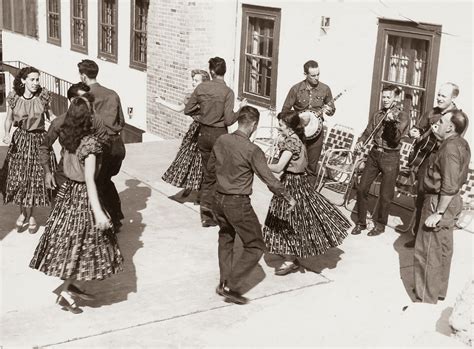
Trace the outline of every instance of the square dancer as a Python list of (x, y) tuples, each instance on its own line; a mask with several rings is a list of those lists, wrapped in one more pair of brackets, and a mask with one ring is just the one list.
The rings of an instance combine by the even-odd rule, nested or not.
[[(226, 298), (226, 300), (237, 304), (244, 304), (249, 301), (239, 291), (242, 281), (258, 263), (265, 249), (265, 244), (262, 237), (261, 226), (250, 202), (254, 173), (262, 180), (275, 195), (284, 197), (288, 204), (288, 212), (295, 206), (296, 202), (288, 193), (281, 182), (275, 178), (267, 165), (263, 151), (248, 139), (255, 132), (259, 119), (259, 113), (257, 109), (246, 105), (239, 113), (238, 122), (238, 131), (219, 137), (213, 148), (208, 165), (209, 176), (216, 180), (216, 195), (213, 209), (220, 228), (218, 253), (220, 274), (220, 282), (216, 290), (218, 294)], [(243, 251), (239, 259), (234, 259), (233, 251), (236, 234), (240, 237), (243, 244)]]

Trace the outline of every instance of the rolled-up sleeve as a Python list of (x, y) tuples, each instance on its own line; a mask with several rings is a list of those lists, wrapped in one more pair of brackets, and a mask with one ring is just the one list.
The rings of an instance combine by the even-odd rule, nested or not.
[(40, 164), (43, 168), (46, 173), (51, 173), (50, 162), (50, 152), (54, 150), (52, 147), (54, 143), (59, 136), (59, 128), (60, 126), (58, 122), (60, 120), (57, 119), (53, 120), (43, 141), (38, 150), (38, 159)]
[(260, 148), (256, 148), (252, 153), (251, 160), (251, 165), (254, 172), (267, 186), (275, 195), (279, 196), (283, 196), (287, 201), (291, 201), (291, 197), (284, 187), (282, 183), (275, 177), (267, 165), (265, 156), (263, 152)]
[(191, 96), (185, 105), (184, 112), (185, 115), (192, 115), (196, 107), (199, 107), (197, 93), (198, 93), (199, 85), (193, 92), (191, 95)]
[(224, 122), (225, 126), (229, 126), (233, 124), (237, 119), (238, 117), (238, 113), (235, 113), (233, 109), (234, 109), (234, 95), (233, 91), (229, 89), (229, 91), (225, 97), (224, 108)]
[(458, 193), (461, 187), (462, 183), (463, 165), (462, 161), (462, 157), (458, 149), (455, 144), (447, 144), (445, 151), (440, 159), (440, 167), (441, 183), (440, 194), (452, 196)]

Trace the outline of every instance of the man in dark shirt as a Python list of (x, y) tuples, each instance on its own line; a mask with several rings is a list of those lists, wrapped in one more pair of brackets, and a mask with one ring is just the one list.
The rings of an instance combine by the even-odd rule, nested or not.
[[(286, 191), (280, 181), (277, 180), (268, 167), (263, 151), (249, 140), (250, 135), (256, 130), (259, 118), (259, 113), (257, 109), (246, 105), (241, 110), (238, 119), (238, 130), (231, 134), (223, 135), (217, 140), (213, 148), (208, 165), (210, 176), (216, 179), (216, 195), (213, 209), (219, 225), (219, 244), (218, 251), (220, 274), (220, 282), (216, 290), (218, 294), (230, 301), (239, 304), (244, 304), (249, 301), (238, 292), (242, 281), (257, 264), (265, 248), (260, 224), (250, 202), (254, 173), (262, 180), (275, 195), (284, 196), (292, 209), (296, 202)], [(236, 233), (240, 238), (243, 244), (243, 252), (238, 260), (233, 260), (233, 249)]]
[(446, 297), (449, 279), (451, 261), (453, 252), (453, 231), (455, 222), (462, 210), (462, 200), (459, 193), (462, 186), (467, 180), (470, 158), (470, 148), (468, 142), (461, 136), (466, 129), (468, 123), (466, 114), (459, 110), (445, 113), (433, 127), (433, 133), (442, 142), (438, 151), (429, 158), (429, 162), (424, 179), (425, 200), (422, 208), (421, 221), (425, 223), (418, 230), (415, 246), (414, 267), (415, 295), (419, 301), (434, 304)]
[[(310, 60), (304, 64), (304, 72), (306, 79), (298, 83), (291, 88), (285, 100), (282, 111), (288, 111), (293, 110), (300, 112), (307, 110), (317, 111), (322, 108), (327, 116), (332, 116), (336, 110), (334, 105), (331, 90), (327, 85), (319, 81), (320, 69), (316, 61)], [(316, 138), (306, 141), (308, 160), (308, 179), (313, 186), (316, 182), (317, 177), (317, 168), (323, 145), (324, 135), (322, 131)]]
[[(238, 114), (233, 111), (234, 107), (234, 92), (225, 84), (224, 77), (226, 70), (226, 64), (225, 60), (219, 57), (214, 57), (209, 60), (209, 70), (213, 80), (203, 82), (196, 87), (185, 106), (184, 113), (192, 116), (198, 107), (200, 111), (200, 116), (198, 120), (200, 123), (200, 131), (198, 139), (198, 147), (202, 157), (203, 165), (203, 181), (201, 186), (200, 199), (201, 222), (204, 227), (214, 226), (218, 224), (213, 220), (212, 208), (214, 183), (208, 175), (207, 164), (213, 147), (218, 137), (227, 133), (227, 126), (231, 125), (237, 120)], [(246, 104), (245, 100), (240, 103), (240, 108)]]
[(401, 144), (400, 139), (407, 133), (409, 125), (409, 116), (396, 104), (396, 98), (399, 93), (398, 89), (395, 85), (384, 86), (382, 93), (382, 102), (383, 108), (375, 113), (370, 119), (367, 127), (358, 141), (356, 148), (360, 150), (373, 136), (373, 146), (368, 156), (360, 181), (357, 191), (357, 202), (356, 204), (358, 209), (356, 226), (352, 230), (352, 235), (359, 235), (361, 231), (366, 229), (366, 220), (368, 201), (368, 194), (370, 187), (379, 174), (382, 173), (379, 196), (379, 203), (377, 211), (374, 215), (374, 228), (367, 234), (370, 236), (375, 236), (384, 232), (388, 218), (390, 205), (394, 195), (396, 180), (399, 170)]
[(100, 85), (96, 80), (99, 70), (98, 64), (91, 60), (84, 60), (78, 63), (78, 67), (81, 80), (87, 84), (90, 88), (90, 92), (95, 98), (93, 106), (96, 117), (103, 122), (108, 134), (110, 141), (109, 146), (105, 147), (102, 156), (102, 165), (96, 179), (99, 195), (103, 201), (105, 208), (110, 215), (116, 231), (118, 231), (122, 224), (121, 221), (124, 217), (121, 208), (121, 201), (115, 186), (112, 181), (112, 177), (118, 174), (120, 170), (122, 162), (125, 156), (125, 147), (120, 134), (125, 124), (125, 121), (119, 96), (116, 92)]
[[(423, 114), (414, 127), (410, 131), (410, 136), (420, 141), (421, 138), (430, 137), (431, 126), (437, 123), (443, 115), (451, 111), (457, 110), (457, 107), (454, 101), (459, 94), (459, 88), (456, 84), (447, 82), (439, 87), (436, 100), (437, 106), (431, 110)], [(415, 246), (416, 234), (419, 229), (421, 219), (421, 215), (424, 199), (423, 183), (428, 163), (429, 154), (418, 167), (416, 174), (417, 178), (417, 195), (415, 201), (415, 217), (413, 229), (414, 238), (410, 241), (406, 242), (404, 246), (408, 248), (412, 248)], [(436, 144), (431, 153), (435, 153), (437, 151), (438, 145)]]
[[(67, 111), (53, 120), (50, 125), (47, 133), (42, 144), (39, 146), (39, 161), (43, 168), (45, 173), (45, 184), (48, 189), (52, 189), (55, 196), (57, 191), (66, 180), (63, 170), (63, 161), (62, 156), (53, 176), (51, 167), (50, 154), (53, 150), (53, 144), (59, 137), (60, 133), (60, 129), (64, 122)], [(70, 86), (67, 92), (67, 97), (70, 101), (75, 97), (81, 96), (89, 91), (91, 89), (85, 83), (81, 82)], [(108, 140), (108, 136), (102, 122), (95, 117), (92, 120), (93, 123), (94, 133), (102, 143), (107, 144)]]

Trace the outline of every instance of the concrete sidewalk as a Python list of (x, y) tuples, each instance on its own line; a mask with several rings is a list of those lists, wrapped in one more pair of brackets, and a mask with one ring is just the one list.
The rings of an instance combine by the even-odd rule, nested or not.
[[(199, 220), (199, 207), (190, 203), (180, 204), (167, 198), (179, 191), (159, 179), (177, 152), (178, 140), (127, 145), (127, 159), (115, 181), (120, 194), (126, 219), (119, 237), (119, 242), (126, 261), (124, 272), (108, 280), (84, 284), (86, 290), (96, 295), (97, 301), (82, 303), (84, 314), (76, 315), (63, 311), (54, 302), (56, 297), (52, 292), (61, 282), (27, 267), (44, 227), (35, 235), (13, 231), (18, 209), (12, 206), (0, 206), (1, 270), (2, 279), (1, 314), (1, 344), (5, 347), (196, 347), (355, 346), (359, 347), (386, 346), (398, 347), (413, 346), (447, 347), (463, 345), (449, 336), (448, 318), (457, 295), (472, 274), (472, 234), (465, 231), (455, 231), (455, 247), (448, 299), (436, 305), (412, 303), (407, 292), (411, 287), (413, 250), (404, 249), (403, 245), (410, 237), (390, 230), (378, 237), (349, 236), (342, 245), (325, 254), (305, 261), (306, 271), (279, 277), (272, 274), (279, 261), (267, 255), (250, 277), (246, 286), (251, 303), (245, 306), (230, 305), (214, 293), (219, 277), (217, 259), (217, 228), (201, 228)], [(256, 181), (252, 201), (261, 222), (265, 217), (271, 195), (261, 182)], [(38, 222), (44, 225), (49, 209), (38, 209)]]

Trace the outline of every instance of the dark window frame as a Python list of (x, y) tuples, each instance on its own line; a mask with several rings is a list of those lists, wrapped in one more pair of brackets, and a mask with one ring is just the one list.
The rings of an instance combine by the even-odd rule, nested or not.
[[(247, 98), (250, 103), (260, 106), (270, 108), (276, 107), (277, 84), (278, 76), (278, 58), (280, 34), (281, 12), (280, 8), (266, 7), (243, 4), (242, 7), (242, 29), (240, 55), (239, 80), (238, 94), (239, 98)], [(270, 20), (274, 22), (272, 48), (272, 55), (271, 59), (270, 91), (270, 96), (268, 97), (245, 91), (245, 87), (248, 77), (246, 74), (246, 56), (249, 54), (246, 52), (250, 17), (255, 17), (264, 20)]]
[[(131, 13), (130, 36), (130, 67), (136, 69), (143, 71), (146, 71), (147, 67), (147, 59), (146, 55), (147, 51), (147, 28), (149, 5), (149, 0), (131, 0)], [(134, 55), (135, 49), (136, 39), (136, 33), (144, 33), (145, 37), (145, 62), (136, 60)], [(135, 9), (137, 1), (142, 1), (146, 7), (146, 12), (145, 29), (135, 29), (136, 17), (137, 14)]]
[[(98, 58), (108, 61), (116, 63), (118, 62), (118, 0), (99, 0), (98, 3)], [(110, 26), (115, 34), (112, 38), (112, 50), (115, 51), (111, 53), (102, 50), (102, 26)], [(114, 5), (112, 16), (112, 24), (102, 22), (103, 12), (103, 4), (107, 1), (113, 1)]]
[[(70, 30), (71, 50), (82, 53), (87, 54), (88, 52), (88, 0), (71, 0), (70, 19)], [(84, 45), (80, 45), (75, 42), (75, 32), (74, 30), (75, 20), (84, 22), (84, 30), (83, 34), (84, 40)], [(84, 9), (84, 17), (74, 17), (74, 11), (77, 1), (83, 1)]]
[[(381, 107), (381, 91), (384, 84), (392, 83), (392, 81), (384, 80), (385, 64), (388, 55), (387, 48), (389, 35), (398, 37), (422, 40), (426, 40), (429, 44), (427, 52), (426, 63), (427, 64), (424, 78), (426, 82), (424, 88), (417, 88), (423, 91), (424, 94), (421, 106), (419, 117), (432, 108), (435, 95), (436, 81), (440, 50), (441, 33), (442, 26), (436, 24), (418, 23), (406, 21), (379, 18), (379, 27), (378, 31), (372, 79), (370, 106), (370, 116)], [(407, 90), (414, 89), (413, 85), (398, 83), (394, 83)], [(405, 107), (410, 101), (406, 99), (402, 103)]]
[[(61, 46), (61, 0), (47, 0), (46, 3), (46, 11), (47, 33), (47, 42), (54, 45)], [(55, 15), (57, 15), (58, 25), (58, 37), (54, 37), (50, 36), (51, 22), (50, 23), (51, 17)], [(50, 2), (52, 1), (56, 1), (58, 8), (58, 13), (50, 11)]]

